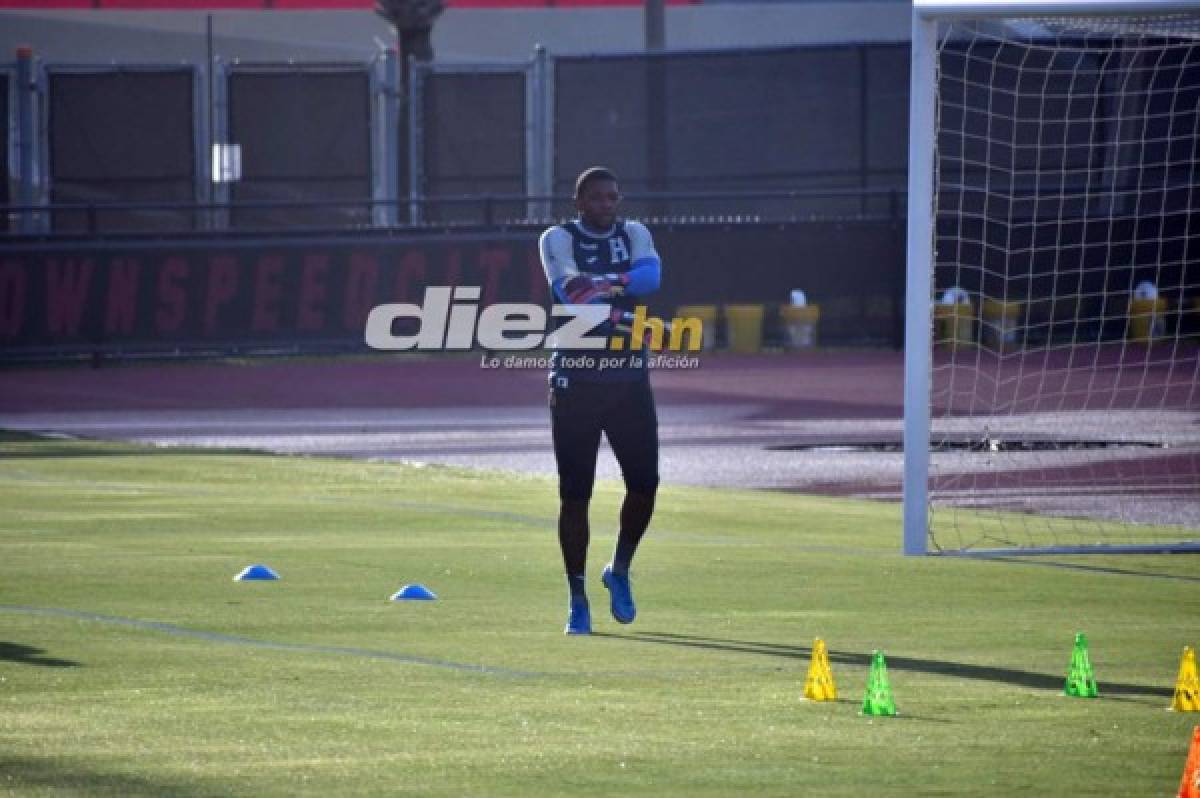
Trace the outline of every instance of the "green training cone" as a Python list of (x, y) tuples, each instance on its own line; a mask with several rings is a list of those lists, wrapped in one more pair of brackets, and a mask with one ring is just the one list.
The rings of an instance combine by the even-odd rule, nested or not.
[(1067, 676), (1064, 693), (1068, 696), (1089, 698), (1098, 697), (1098, 689), (1089, 655), (1087, 639), (1083, 633), (1077, 633), (1075, 639), (1069, 671)]
[(892, 716), (897, 714), (888, 678), (885, 658), (881, 651), (876, 650), (873, 654), (872, 662), (862, 709), (862, 714), (872, 716)]

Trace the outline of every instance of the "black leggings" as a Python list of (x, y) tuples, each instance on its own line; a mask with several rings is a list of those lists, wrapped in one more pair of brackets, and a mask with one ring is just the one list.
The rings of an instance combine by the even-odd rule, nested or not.
[(591, 497), (601, 433), (605, 435), (618, 462), (628, 491), (653, 496), (659, 483), (657, 418), (652, 390), (648, 378), (625, 381), (586, 381), (571, 377), (566, 386), (559, 384), (551, 388), (550, 400), (553, 440), (559, 475), (559, 493), (562, 500), (585, 500)]

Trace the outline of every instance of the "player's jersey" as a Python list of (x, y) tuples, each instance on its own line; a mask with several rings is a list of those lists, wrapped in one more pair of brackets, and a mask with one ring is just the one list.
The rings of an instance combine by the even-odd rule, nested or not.
[[(557, 280), (576, 273), (607, 274), (622, 274), (630, 270), (632, 263), (642, 257), (656, 256), (649, 232), (640, 222), (618, 220), (608, 232), (594, 234), (575, 221), (550, 228), (544, 232), (539, 243), (543, 265), (552, 287)], [(606, 323), (595, 330), (591, 335), (622, 339), (621, 349), (555, 350), (551, 360), (551, 378), (562, 377), (593, 381), (646, 379), (647, 350), (641, 342), (631, 352), (629, 336)], [(639, 298), (626, 295), (606, 300), (614, 308), (632, 312), (640, 302)]]

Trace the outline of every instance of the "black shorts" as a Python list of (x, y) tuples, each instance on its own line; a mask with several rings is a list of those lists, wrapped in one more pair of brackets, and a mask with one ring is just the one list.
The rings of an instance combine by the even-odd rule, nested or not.
[(552, 382), (550, 396), (553, 441), (559, 476), (559, 492), (562, 499), (587, 499), (591, 497), (601, 433), (605, 435), (620, 466), (627, 491), (653, 495), (659, 482), (657, 420), (653, 395), (648, 378), (626, 381), (592, 381), (556, 377)]

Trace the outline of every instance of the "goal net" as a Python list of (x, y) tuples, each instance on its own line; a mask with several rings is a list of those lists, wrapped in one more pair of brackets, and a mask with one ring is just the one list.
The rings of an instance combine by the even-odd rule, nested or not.
[(1023, 2), (957, 3), (917, 0), (914, 10), (905, 440), (905, 552), (1200, 550), (1200, 4), (1173, 2)]

